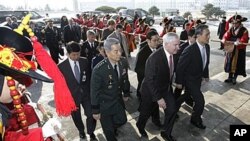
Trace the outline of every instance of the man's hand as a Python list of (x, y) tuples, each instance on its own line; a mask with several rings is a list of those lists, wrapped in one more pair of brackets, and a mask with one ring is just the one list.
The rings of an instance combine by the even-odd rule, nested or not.
[(129, 100), (129, 97), (123, 97), (123, 99), (125, 102)]
[(182, 84), (176, 84), (176, 88), (181, 89), (182, 89)]
[(93, 114), (93, 118), (96, 120), (100, 120), (100, 114)]
[(156, 102), (158, 103), (158, 104), (160, 108), (166, 109), (166, 103), (164, 99), (162, 98)]

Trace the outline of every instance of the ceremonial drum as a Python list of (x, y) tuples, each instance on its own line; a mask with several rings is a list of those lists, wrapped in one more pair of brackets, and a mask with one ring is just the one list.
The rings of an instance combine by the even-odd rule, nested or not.
[(229, 53), (233, 52), (234, 48), (234, 44), (230, 43), (226, 43), (225, 42), (224, 47), (225, 52)]

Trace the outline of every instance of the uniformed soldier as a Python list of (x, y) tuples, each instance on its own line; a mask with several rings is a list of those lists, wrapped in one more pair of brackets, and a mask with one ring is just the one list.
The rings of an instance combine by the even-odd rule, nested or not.
[(128, 100), (130, 89), (130, 83), (128, 79), (128, 64), (125, 58), (121, 58), (121, 47), (118, 39), (112, 38), (108, 38), (104, 43), (104, 47), (107, 57), (99, 63), (97, 64), (92, 73), (91, 82), (91, 100), (93, 116), (96, 120), (100, 120), (104, 133), (106, 137), (107, 141), (117, 141), (115, 136), (117, 128), (123, 125), (127, 122), (127, 119), (125, 111), (125, 106), (124, 101)]

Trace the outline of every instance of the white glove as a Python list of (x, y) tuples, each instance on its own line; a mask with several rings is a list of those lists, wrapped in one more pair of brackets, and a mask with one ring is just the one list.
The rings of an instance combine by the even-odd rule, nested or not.
[(236, 46), (240, 45), (239, 44), (239, 41), (235, 41), (234, 44)]

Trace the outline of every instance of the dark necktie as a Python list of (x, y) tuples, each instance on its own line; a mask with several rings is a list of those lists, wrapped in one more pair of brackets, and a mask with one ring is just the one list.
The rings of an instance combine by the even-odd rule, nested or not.
[(116, 78), (119, 78), (117, 67), (116, 63), (114, 66), (115, 75), (118, 77)]
[(173, 74), (173, 58), (171, 54), (169, 57), (169, 61), (170, 75), (170, 80), (172, 78)]
[(79, 84), (80, 82), (80, 74), (79, 69), (76, 63), (76, 61), (73, 63), (75, 64), (74, 67), (75, 77), (78, 82)]

